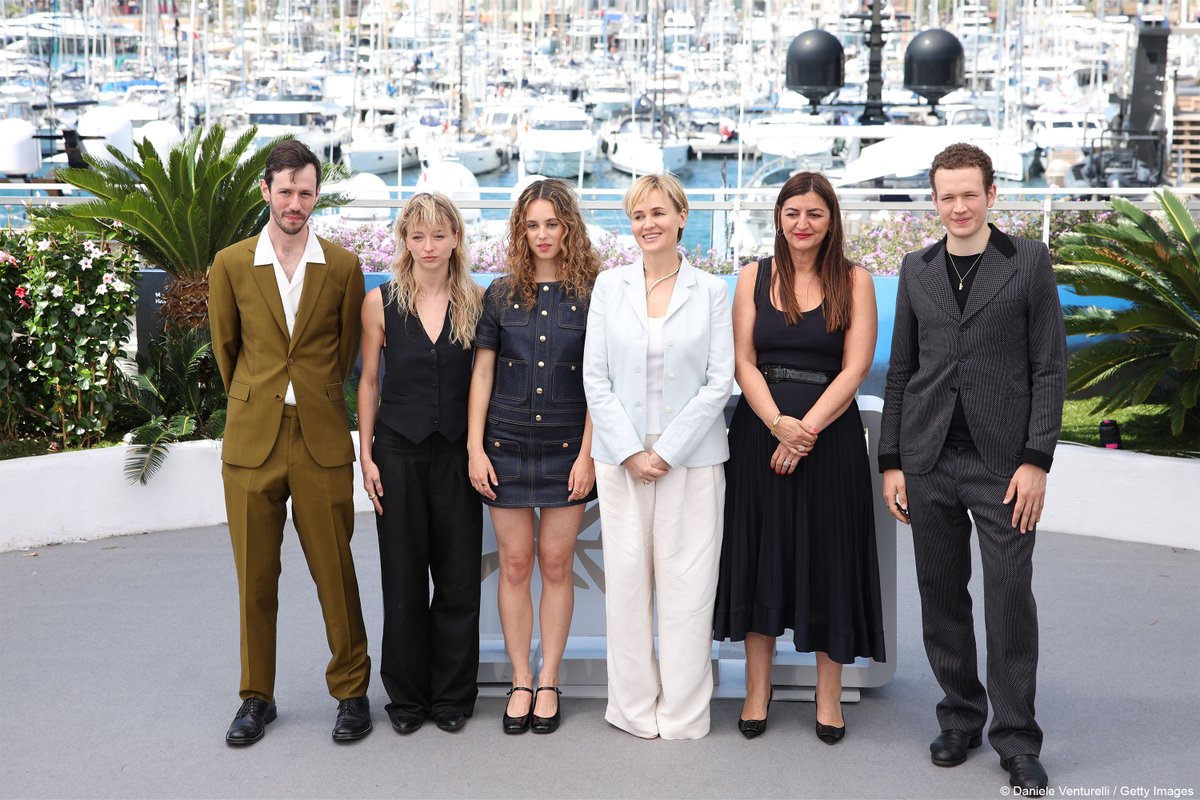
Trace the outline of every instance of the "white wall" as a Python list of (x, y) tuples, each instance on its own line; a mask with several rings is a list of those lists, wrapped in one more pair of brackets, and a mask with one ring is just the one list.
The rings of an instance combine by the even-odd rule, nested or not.
[(1190, 549), (1200, 549), (1200, 519), (1195, 502), (1200, 495), (1200, 459), (1169, 458), (1119, 450), (1111, 450), (1061, 442), (1056, 449), (1054, 464), (1048, 478), (1046, 505), (1040, 528), (1047, 530)]
[[(220, 474), (219, 445), (209, 442), (191, 442), (173, 446), (162, 470), (145, 486), (128, 484), (123, 475), (124, 447), (0, 461), (0, 496), (4, 510), (0, 520), (0, 552), (55, 543), (88, 540), (114, 535), (224, 524), (225, 516)], [(1047, 503), (1041, 525), (1043, 530), (1125, 540), (1200, 550), (1200, 525), (1194, 501), (1200, 491), (1200, 459), (1167, 458), (1060, 443), (1048, 482)], [(355, 469), (355, 506), (359, 514), (371, 510)]]

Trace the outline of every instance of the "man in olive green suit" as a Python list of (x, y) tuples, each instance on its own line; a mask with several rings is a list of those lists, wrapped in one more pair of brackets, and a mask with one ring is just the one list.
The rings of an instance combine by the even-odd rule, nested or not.
[(241, 706), (225, 737), (229, 745), (248, 745), (262, 738), (266, 725), (276, 718), (274, 691), (280, 554), (287, 501), (291, 496), (294, 523), (318, 594), (332, 657), (325, 672), (330, 693), (340, 702), (332, 738), (345, 742), (363, 737), (372, 730), (367, 691), (370, 663), (350, 542), (353, 530), (352, 465), (355, 457), (344, 405), (342, 383), (357, 359), (364, 281), (357, 256), (315, 236), (307, 222), (320, 193), (320, 161), (305, 145), (289, 140), (271, 150), (260, 187), (271, 214), (262, 234), (226, 248), (217, 255), (209, 274), (209, 315), (214, 353), (228, 396), (228, 414), (222, 454), (225, 498), (239, 586), (241, 630)]

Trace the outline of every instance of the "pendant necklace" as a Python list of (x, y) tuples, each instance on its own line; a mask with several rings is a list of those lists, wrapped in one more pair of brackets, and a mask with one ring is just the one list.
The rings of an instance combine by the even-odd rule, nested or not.
[(678, 274), (681, 268), (681, 265), (672, 272), (654, 281), (646, 291), (647, 299), (651, 292), (660, 284), (668, 280)]
[(964, 290), (964, 279), (971, 274), (982, 258), (983, 252), (981, 252), (972, 264), (970, 268), (963, 273), (959, 273), (957, 266), (953, 257), (947, 254), (950, 259), (951, 266), (959, 280), (958, 289), (960, 291)]

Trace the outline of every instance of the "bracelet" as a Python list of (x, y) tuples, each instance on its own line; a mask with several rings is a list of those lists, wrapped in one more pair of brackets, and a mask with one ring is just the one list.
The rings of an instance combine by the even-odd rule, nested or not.
[(773, 435), (778, 424), (783, 417), (782, 413), (777, 413), (775, 417), (770, 426), (770, 433)]

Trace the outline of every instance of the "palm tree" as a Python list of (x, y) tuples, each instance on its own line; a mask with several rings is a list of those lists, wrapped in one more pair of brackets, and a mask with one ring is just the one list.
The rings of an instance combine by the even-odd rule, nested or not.
[(1123, 198), (1112, 199), (1113, 215), (1105, 222), (1082, 224), (1074, 232), (1063, 235), (1056, 253), (1064, 263), (1056, 268), (1057, 280), (1082, 295), (1115, 297), (1130, 302), (1128, 307), (1117, 310), (1072, 305), (1064, 309), (1067, 333), (1101, 337), (1073, 354), (1068, 367), (1068, 390), (1075, 392), (1103, 387), (1104, 393), (1094, 411), (1103, 412), (1144, 402), (1156, 389), (1168, 397), (1172, 435), (1179, 436), (1200, 421), (1197, 399), (1200, 394), (1200, 237), (1195, 220), (1179, 197), (1164, 188), (1156, 193), (1166, 225)]
[[(160, 312), (168, 326), (203, 327), (207, 325), (207, 270), (219, 250), (261, 231), (268, 214), (258, 186), (270, 148), (291, 136), (279, 137), (250, 153), (257, 129), (252, 126), (225, 149), (225, 130), (217, 125), (206, 132), (198, 127), (168, 152), (165, 161), (148, 139), (136, 144), (137, 157), (129, 157), (110, 146), (111, 162), (86, 157), (90, 169), (67, 168), (57, 171), (57, 177), (97, 198), (80, 204), (32, 210), (34, 227), (57, 233), (69, 228), (85, 234), (106, 234), (136, 250), (147, 265), (161, 268), (172, 277)], [(326, 164), (322, 179), (334, 180), (346, 177), (344, 167)], [(343, 204), (347, 198), (340, 195), (324, 195), (317, 208)]]

